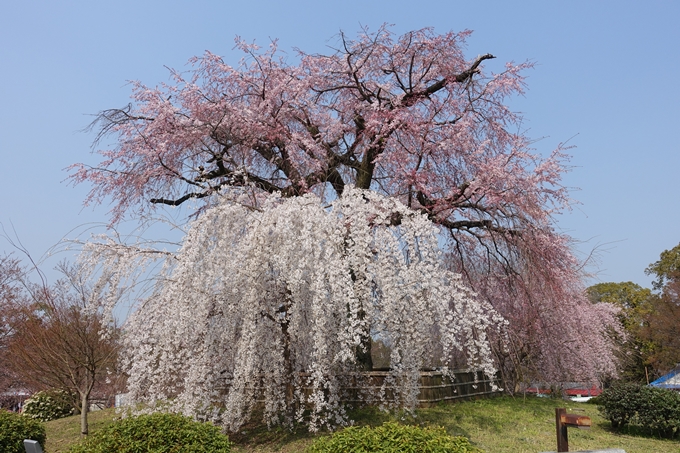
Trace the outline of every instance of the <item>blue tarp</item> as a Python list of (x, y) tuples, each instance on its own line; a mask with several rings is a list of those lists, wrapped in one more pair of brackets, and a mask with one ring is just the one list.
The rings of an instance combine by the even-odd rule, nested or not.
[(669, 373), (650, 383), (649, 385), (656, 387), (674, 389), (680, 389), (680, 367), (677, 367)]

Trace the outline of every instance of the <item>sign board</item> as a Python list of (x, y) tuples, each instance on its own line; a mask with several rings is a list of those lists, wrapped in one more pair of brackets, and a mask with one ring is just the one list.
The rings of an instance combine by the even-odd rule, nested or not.
[(43, 453), (43, 451), (38, 441), (25, 439), (27, 440), (24, 440), (24, 446), (26, 453)]

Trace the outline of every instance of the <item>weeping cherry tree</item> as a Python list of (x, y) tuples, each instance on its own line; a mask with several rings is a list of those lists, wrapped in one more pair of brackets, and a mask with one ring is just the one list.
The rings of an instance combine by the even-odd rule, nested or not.
[(258, 210), (229, 202), (209, 209), (192, 225), (172, 266), (168, 268), (156, 295), (149, 297), (128, 322), (127, 351), (128, 384), (132, 401), (152, 407), (159, 405), (190, 414), (218, 418), (233, 431), (239, 428), (257, 402), (263, 403), (266, 423), (306, 422), (313, 430), (322, 425), (333, 426), (347, 422), (343, 407), (343, 386), (357, 368), (357, 351), (365, 347), (366, 335), (378, 336), (391, 346), (391, 371), (382, 389), (373, 397), (385, 407), (414, 408), (417, 402), (419, 371), (437, 353), (446, 373), (455, 352), (467, 356), (467, 365), (491, 375), (495, 372), (486, 332), (503, 322), (488, 304), (478, 301), (457, 275), (444, 268), (438, 243), (438, 228), (423, 215), (409, 209), (398, 201), (367, 191), (349, 189), (329, 207), (313, 194), (287, 199), (273, 195)]
[[(590, 304), (583, 285), (582, 264), (571, 254), (572, 239), (557, 230), (552, 219), (572, 201), (561, 181), (568, 157), (561, 146), (542, 155), (534, 151), (522, 127), (522, 116), (508, 107), (508, 98), (524, 93), (527, 63), (498, 65), (497, 73), (484, 68), (496, 58), (487, 52), (468, 59), (465, 55), (467, 32), (437, 34), (429, 28), (397, 36), (385, 25), (374, 32), (364, 29), (355, 40), (341, 34), (326, 54), (298, 52), (290, 59), (273, 43), (266, 49), (237, 38), (235, 47), (244, 56), (236, 66), (211, 53), (192, 59), (189, 71), (171, 73), (171, 82), (153, 88), (135, 81), (129, 106), (101, 111), (93, 124), (99, 141), (113, 136), (113, 146), (99, 150), (103, 160), (95, 165), (77, 164), (72, 167), (72, 182), (93, 184), (86, 203), (112, 202), (111, 226), (130, 216), (144, 222), (161, 207), (189, 207), (195, 220), (178, 256), (172, 258), (154, 296), (144, 301), (129, 326), (133, 393), (150, 402), (168, 398), (185, 409), (197, 404), (213, 407), (213, 398), (198, 398), (228, 387), (226, 421), (237, 427), (253, 402), (251, 379), (263, 379), (268, 420), (283, 412), (288, 419), (300, 415), (293, 407), (313, 404), (312, 425), (340, 416), (337, 377), (349, 363), (370, 370), (368, 348), (371, 336), (388, 339), (393, 347), (391, 361), (403, 404), (411, 408), (418, 355), (440, 341), (445, 354), (462, 347), (470, 361), (490, 371), (492, 357), (511, 391), (532, 380), (594, 380), (614, 372), (615, 364), (607, 331), (615, 324), (615, 311), (607, 304)], [(108, 252), (98, 252), (105, 269), (131, 269), (145, 251), (108, 242)], [(495, 318), (490, 306), (508, 322), (484, 341), (485, 330)]]

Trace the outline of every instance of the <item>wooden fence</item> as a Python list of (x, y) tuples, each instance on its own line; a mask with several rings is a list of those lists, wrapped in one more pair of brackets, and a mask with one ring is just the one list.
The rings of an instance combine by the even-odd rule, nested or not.
[(487, 397), (501, 394), (501, 386), (497, 379), (486, 377), (481, 371), (475, 372), (469, 372), (461, 371), (454, 373), (455, 379), (451, 379), (437, 372), (421, 372), (421, 378), (420, 393), (418, 399), (419, 405), (423, 407), (429, 407), (441, 402), (450, 402), (456, 400), (476, 399), (482, 397)]
[[(431, 407), (441, 403), (495, 396), (501, 394), (500, 383), (496, 378), (490, 379), (480, 371), (453, 371), (453, 378), (436, 371), (420, 371), (419, 386), (420, 390), (417, 397), (417, 406), (422, 407)], [(396, 384), (390, 381), (390, 371), (371, 371), (342, 376), (340, 387), (340, 399), (343, 403), (359, 406), (398, 403), (399, 392), (395, 392)], [(311, 394), (312, 388), (303, 388), (302, 393)], [(230, 387), (230, 383), (220, 390), (226, 393)], [(256, 401), (264, 402), (263, 397), (259, 396)], [(300, 373), (301, 377), (308, 376), (307, 373)], [(254, 386), (261, 388), (261, 382)]]
[[(421, 371), (419, 381), (420, 390), (417, 399), (419, 407), (431, 407), (440, 403), (494, 396), (501, 393), (500, 384), (496, 379), (490, 379), (481, 372), (463, 371), (453, 371), (453, 379), (438, 371)], [(355, 387), (343, 387), (345, 397), (343, 402), (354, 403), (371, 402), (371, 397), (358, 398), (358, 392), (374, 394), (382, 390), (385, 394), (385, 400), (390, 401), (392, 397), (394, 386), (384, 384), (390, 373), (386, 371), (372, 371), (362, 373), (362, 385)]]

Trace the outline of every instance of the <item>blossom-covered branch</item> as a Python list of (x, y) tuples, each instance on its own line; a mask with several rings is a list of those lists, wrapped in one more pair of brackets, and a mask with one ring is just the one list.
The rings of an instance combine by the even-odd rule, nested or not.
[[(513, 383), (536, 378), (594, 380), (614, 368), (605, 332), (613, 320), (605, 306), (592, 306), (585, 295), (580, 264), (571, 253), (571, 239), (555, 229), (552, 216), (569, 207), (569, 195), (561, 183), (567, 157), (561, 145), (545, 157), (530, 149), (531, 139), (522, 132), (522, 117), (507, 106), (508, 98), (524, 93), (524, 72), (532, 63), (508, 64), (495, 74), (484, 68), (494, 57), (487, 53), (470, 59), (463, 53), (468, 32), (436, 34), (432, 29), (416, 30), (397, 37), (387, 26), (373, 32), (364, 29), (355, 40), (340, 33), (336, 48), (323, 55), (298, 51), (295, 63), (289, 63), (274, 42), (265, 50), (237, 38), (237, 47), (245, 57), (234, 67), (212, 52), (191, 60), (193, 68), (186, 73), (172, 72), (172, 82), (153, 88), (134, 82), (132, 105), (102, 112), (93, 125), (101, 137), (114, 136), (115, 146), (99, 151), (104, 160), (94, 168), (81, 163), (72, 167), (71, 181), (92, 183), (87, 204), (112, 200), (111, 222), (115, 224), (127, 215), (145, 215), (160, 205), (187, 205), (190, 200), (199, 214), (228, 200), (260, 208), (273, 194), (287, 199), (313, 195), (328, 204), (356, 188), (389, 197), (441, 228), (446, 266), (508, 320), (509, 349), (496, 337), (494, 354), (506, 379)], [(585, 362), (569, 348), (579, 344), (593, 353)], [(394, 227), (402, 227), (399, 210), (384, 213)], [(557, 341), (563, 331), (580, 332), (569, 344)]]

